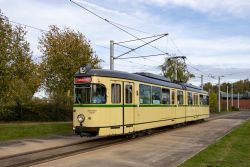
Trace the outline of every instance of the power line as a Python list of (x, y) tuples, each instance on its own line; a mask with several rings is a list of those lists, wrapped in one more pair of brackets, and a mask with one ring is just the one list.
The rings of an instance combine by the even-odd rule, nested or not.
[[(208, 74), (193, 66), (194, 65), (189, 65), (192, 63), (188, 62), (191, 63), (186, 65), (198, 71), (205, 76), (209, 77), (213, 79), (218, 80), (214, 78), (216, 77), (210, 74)], [(174, 46), (179, 53), (184, 56), (184, 55), (174, 41), (171, 37), (169, 37)]]
[(155, 67), (156, 69), (157, 66), (148, 65), (142, 64), (135, 62), (121, 59), (118, 60), (127, 62), (137, 65), (145, 66), (150, 67), (152, 67), (150, 68)]
[(157, 37), (162, 36), (166, 36), (169, 34), (165, 33), (164, 34), (160, 34), (147, 37), (139, 38), (140, 39), (129, 40), (120, 42), (116, 42), (113, 44), (119, 44), (123, 43), (132, 42), (144, 39), (148, 39)]
[[(168, 34), (163, 34), (163, 35), (155, 39), (148, 42), (145, 42), (145, 44), (141, 45), (126, 52), (114, 58), (117, 59), (122, 56), (129, 53), (142, 47), (146, 45), (148, 45), (153, 42), (161, 38), (162, 38)], [(162, 53), (167, 54), (165, 52)], [(140, 38), (139, 40), (141, 40)]]
[(160, 54), (149, 55), (143, 56), (134, 56), (123, 58), (118, 58), (121, 59), (125, 59), (136, 58), (140, 58), (153, 57), (162, 55), (166, 55), (168, 53), (164, 53)]
[[(42, 29), (37, 27), (22, 23), (14, 21), (13, 21), (9, 19), (5, 16), (1, 14), (0, 15), (3, 17), (1, 18), (12, 23), (20, 25), (27, 27), (43, 32), (48, 32), (48, 30)], [(151, 67), (155, 67), (157, 66), (153, 66), (140, 64), (136, 62), (128, 61), (124, 60), (120, 60), (123, 61), (128, 62), (132, 64), (136, 64), (141, 66), (148, 67), (153, 68)], [(108, 49), (109, 50), (110, 48), (106, 46), (95, 43), (92, 43), (93, 45), (104, 48), (104, 49)], [(39, 56), (34, 59), (35, 61), (42, 58), (44, 56)], [(123, 53), (123, 51), (117, 49), (115, 50), (121, 53)], [(142, 58), (147, 60), (151, 62), (151, 60), (146, 59), (145, 56), (142, 56)], [(129, 55), (135, 56), (133, 54), (129, 53)], [(135, 53), (139, 55), (136, 51)], [(158, 35), (153, 35), (156, 36), (160, 36)], [(131, 49), (130, 47), (129, 49)]]
[(126, 28), (129, 29), (142, 33), (150, 35), (155, 35), (152, 33), (148, 32), (137, 29), (136, 29), (132, 27), (127, 26), (113, 21), (112, 22), (118, 25)]
[(179, 48), (171, 37), (169, 37), (174, 46), (179, 53), (184, 56), (184, 55), (180, 50)]
[[(103, 20), (108, 23), (112, 25), (120, 30), (133, 37), (145, 43), (147, 43), (147, 42), (134, 35), (126, 30), (120, 27), (114, 22), (102, 17), (102, 16), (99, 15), (83, 6), (76, 2), (72, 0), (69, 1), (73, 3), (74, 3), (74, 4), (83, 9), (94, 15), (102, 20)], [(163, 53), (165, 53), (164, 51), (150, 44), (148, 45), (154, 48)]]
[(0, 15), (4, 17), (1, 18), (12, 23), (20, 25), (34, 29), (38, 30), (42, 32), (47, 32), (47, 30), (46, 30), (32, 26), (25, 24), (10, 20), (7, 18), (5, 17), (7, 16), (5, 16), (1, 14)]
[[(116, 59), (118, 60), (125, 61), (130, 63), (137, 64), (144, 66), (152, 67), (156, 67), (158, 66), (153, 66), (145, 65), (135, 62), (129, 61), (122, 59), (123, 60), (119, 59)], [(104, 48), (105, 49), (109, 50), (111, 48), (98, 44), (92, 43), (92, 44), (97, 46), (100, 47)], [(140, 56), (141, 56), (140, 58), (144, 59), (152, 63), (152, 60), (148, 59), (145, 57), (140, 55), (140, 54), (134, 51), (134, 53), (135, 53)], [(117, 49), (115, 50), (121, 53), (123, 53), (123, 51)], [(130, 53), (127, 55), (136, 56)], [(164, 55), (166, 54), (161, 54)]]

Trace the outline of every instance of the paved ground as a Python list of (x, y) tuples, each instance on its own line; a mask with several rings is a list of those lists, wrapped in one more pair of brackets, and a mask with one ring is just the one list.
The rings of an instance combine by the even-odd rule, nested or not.
[(45, 137), (38, 138), (26, 139), (12, 141), (4, 142), (0, 143), (0, 158), (3, 157), (16, 154), (27, 152), (44, 149), (48, 148), (62, 146), (77, 143), (81, 142), (85, 140), (90, 140), (85, 138), (79, 138), (81, 137), (71, 134), (73, 135), (57, 135)]
[(250, 118), (250, 112), (241, 112), (228, 116), (223, 116), (219, 119), (213, 120), (203, 123), (168, 131), (160, 134), (138, 139), (136, 140), (121, 144), (114, 145), (106, 148), (101, 149), (60, 159), (37, 165), (37, 166), (42, 167), (52, 166), (56, 167), (67, 166), (77, 167), (88, 166), (94, 167), (98, 166), (107, 167), (114, 166), (112, 167), (121, 166), (127, 167), (129, 166), (146, 167), (152, 166), (157, 167), (176, 166), (205, 148), (209, 145), (225, 135), (248, 118)]

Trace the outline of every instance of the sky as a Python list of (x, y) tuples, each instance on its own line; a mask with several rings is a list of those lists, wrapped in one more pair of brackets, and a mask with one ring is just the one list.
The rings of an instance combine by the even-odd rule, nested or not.
[[(150, 46), (143, 47), (132, 53), (123, 57), (163, 53), (154, 48), (157, 47), (162, 51), (177, 56), (186, 56), (189, 70), (197, 76), (189, 82), (196, 85), (200, 85), (200, 76), (204, 74), (204, 82), (218, 83), (217, 77), (222, 75), (222, 82), (233, 82), (240, 79), (246, 79), (250, 77), (250, 0), (179, 0), (115, 0), (73, 0), (76, 2), (103, 17), (116, 23), (127, 31), (138, 37), (147, 37), (157, 34), (168, 33), (168, 36), (161, 39), (155, 42)], [(135, 38), (125, 33), (83, 9), (77, 6), (68, 0), (7, 0), (0, 0), (0, 8), (4, 15), (13, 21), (36, 27), (44, 30), (48, 30), (50, 25), (56, 25), (61, 28), (68, 27), (74, 30), (83, 33), (90, 42), (97, 55), (103, 60), (101, 66), (105, 69), (109, 69), (109, 52), (110, 40), (118, 42), (135, 39)], [(159, 67), (163, 62), (167, 55), (136, 59), (119, 59), (115, 60), (115, 70), (134, 72), (151, 72), (157, 74), (162, 73)], [(27, 32), (27, 39), (30, 43), (33, 54), (33, 59), (39, 62), (41, 54), (38, 48), (38, 40), (41, 36), (42, 32), (38, 30), (26, 27)], [(129, 50), (127, 50), (121, 46), (115, 45), (115, 57)], [(136, 47), (143, 44), (141, 40), (125, 44), (129, 47)], [(140, 32), (123, 26), (131, 27), (141, 31)], [(216, 78), (210, 78), (211, 74)]]

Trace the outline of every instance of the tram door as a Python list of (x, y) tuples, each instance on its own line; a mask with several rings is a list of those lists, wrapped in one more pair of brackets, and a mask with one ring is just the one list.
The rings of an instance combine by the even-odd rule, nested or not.
[(135, 109), (134, 105), (135, 101), (134, 87), (134, 83), (130, 82), (123, 82), (123, 115), (124, 129), (124, 133), (126, 133), (133, 132), (134, 130), (133, 123), (134, 125), (134, 109)]

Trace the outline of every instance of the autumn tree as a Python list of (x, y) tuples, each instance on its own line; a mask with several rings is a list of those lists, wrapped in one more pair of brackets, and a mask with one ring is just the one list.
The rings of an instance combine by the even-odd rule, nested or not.
[(68, 28), (60, 29), (56, 25), (50, 26), (50, 30), (42, 35), (42, 36), (39, 40), (39, 47), (43, 55), (42, 61), (43, 73), (43, 83), (46, 90), (49, 93), (50, 97), (56, 98), (61, 97), (69, 97), (72, 95), (74, 74), (78, 71), (81, 66), (90, 63), (94, 67), (99, 67), (100, 60), (94, 52), (90, 45), (90, 43), (85, 37), (82, 33), (72, 30)]
[(165, 77), (170, 78), (171, 81), (174, 81), (175, 79), (175, 64), (177, 67), (177, 80), (181, 82), (189, 82), (187, 81), (196, 76), (193, 75), (195, 74), (190, 73), (187, 69), (185, 62), (183, 62), (177, 59), (173, 60), (173, 59), (166, 58), (163, 64), (160, 66), (162, 70), (162, 72)]
[(0, 104), (3, 108), (5, 106), (16, 105), (18, 109), (19, 107), (25, 103), (29, 102), (36, 91), (40, 84), (40, 78), (38, 72), (39, 65), (35, 64), (32, 59), (32, 53), (30, 50), (30, 45), (27, 41), (25, 37), (26, 36), (26, 32), (23, 27), (19, 26), (14, 27), (9, 23), (8, 18), (4, 16), (0, 13), (0, 58), (0, 87), (1, 85), (0, 94)]
[(6, 97), (6, 95), (9, 89), (9, 83), (11, 76), (11, 71), (9, 63), (11, 59), (10, 56), (11, 56), (11, 52), (12, 34), (12, 28), (6, 17), (3, 16), (1, 12), (0, 13), (0, 55), (0, 88), (1, 86), (0, 93), (0, 105), (3, 105)]

